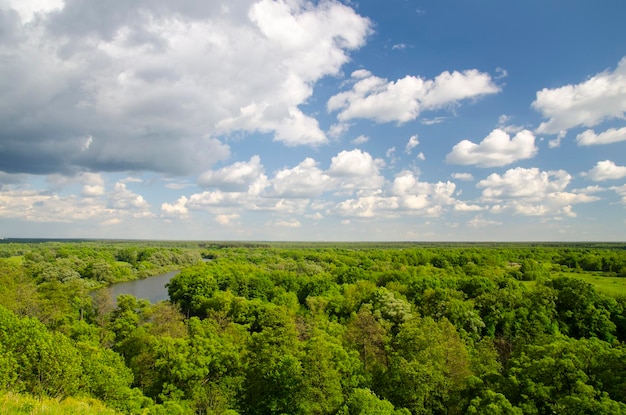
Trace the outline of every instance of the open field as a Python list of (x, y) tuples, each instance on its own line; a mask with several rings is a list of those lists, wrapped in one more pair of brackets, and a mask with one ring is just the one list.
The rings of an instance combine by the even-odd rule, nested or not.
[(600, 292), (605, 294), (614, 296), (619, 295), (626, 295), (626, 278), (620, 277), (613, 277), (604, 275), (600, 272), (569, 272), (565, 273), (559, 273), (559, 276), (577, 278), (582, 280), (591, 284)]

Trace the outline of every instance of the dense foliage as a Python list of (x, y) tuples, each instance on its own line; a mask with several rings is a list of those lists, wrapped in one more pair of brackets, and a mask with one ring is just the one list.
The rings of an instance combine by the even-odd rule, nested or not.
[[(20, 397), (30, 406), (33, 396), (63, 402), (87, 402), (99, 413), (158, 414), (300, 414), (304, 415), (447, 414), (626, 414), (626, 247), (621, 245), (417, 244), (273, 244), (93, 242), (0, 243), (0, 394), (6, 403)], [(104, 293), (93, 294), (92, 288), (182, 268), (167, 286), (171, 301), (152, 304), (129, 295), (119, 296), (116, 307)]]

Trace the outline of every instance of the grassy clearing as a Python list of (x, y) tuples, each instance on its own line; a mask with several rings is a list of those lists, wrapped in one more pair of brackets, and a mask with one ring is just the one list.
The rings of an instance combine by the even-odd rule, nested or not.
[[(612, 277), (603, 275), (602, 273), (582, 272), (562, 272), (558, 273), (553, 273), (551, 278), (562, 277), (577, 278), (593, 285), (597, 291), (603, 294), (613, 296), (621, 296), (626, 295), (626, 278)], [(537, 285), (537, 281), (519, 281), (528, 289), (532, 289)]]
[(69, 398), (64, 400), (60, 400), (51, 398), (37, 398), (23, 394), (17, 394), (9, 392), (0, 396), (0, 413), (6, 415), (116, 415), (119, 413), (105, 406), (101, 402), (91, 399), (85, 399)]
[(601, 293), (614, 296), (619, 295), (626, 295), (626, 278), (612, 277), (603, 275), (602, 273), (580, 272), (570, 272), (566, 273), (560, 273), (561, 276), (576, 278), (580, 279), (594, 285), (597, 290)]

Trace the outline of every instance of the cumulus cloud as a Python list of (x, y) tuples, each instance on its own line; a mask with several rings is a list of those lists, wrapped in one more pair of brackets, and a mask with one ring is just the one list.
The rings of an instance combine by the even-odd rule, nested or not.
[(536, 100), (532, 103), (532, 107), (541, 113), (543, 117), (548, 119), (537, 128), (538, 133), (554, 134), (578, 126), (592, 127), (610, 119), (623, 119), (626, 112), (626, 58), (622, 58), (614, 72), (607, 70), (596, 75), (583, 82), (573, 85), (567, 85), (553, 89), (544, 88), (536, 94)]
[(613, 161), (607, 160), (597, 162), (596, 166), (583, 175), (590, 177), (589, 178), (594, 181), (603, 181), (615, 179), (620, 179), (626, 177), (626, 166), (617, 166)]
[(189, 212), (188, 208), (186, 207), (188, 200), (186, 196), (181, 196), (175, 203), (171, 204), (167, 203), (162, 203), (161, 208), (162, 212), (169, 216), (173, 216), (180, 217), (184, 218), (188, 216)]
[(562, 141), (565, 137), (567, 133), (567, 131), (563, 130), (561, 130), (558, 134), (556, 138), (549, 140), (548, 144), (550, 149), (551, 148), (556, 148), (560, 146)]
[(453, 173), (452, 176), (452, 178), (459, 180), (466, 181), (470, 181), (474, 179), (473, 175), (469, 173)]
[(575, 204), (596, 201), (597, 197), (578, 192), (568, 192), (566, 189), (572, 178), (570, 174), (563, 170), (553, 171), (541, 171), (537, 168), (518, 168), (508, 170), (502, 175), (494, 173), (478, 183), (477, 187), (482, 189), (482, 197), (483, 201), (492, 203), (491, 212), (498, 213), (509, 211), (519, 215), (534, 216), (554, 215), (575, 216), (571, 206)]
[(115, 3), (88, 1), (67, 1), (62, 9), (57, 2), (9, 2), (4, 9), (17, 9), (17, 13), (5, 13), (7, 37), (0, 47), (0, 53), (11, 57), (0, 62), (0, 140), (3, 144), (0, 160), (1, 169), (7, 173), (66, 174), (78, 171), (152, 171), (178, 175), (199, 173), (228, 158), (231, 150), (220, 136), (243, 131), (271, 133), (275, 139), (288, 145), (317, 145), (328, 141), (316, 120), (300, 108), (311, 96), (315, 83), (325, 76), (338, 74), (349, 58), (349, 52), (362, 46), (371, 30), (371, 22), (340, 2), (326, 1), (313, 4), (299, 0), (291, 1), (133, 2)]
[(503, 223), (501, 222), (486, 219), (479, 215), (474, 217), (474, 218), (467, 222), (467, 226), (474, 228), (489, 227), (489, 226), (500, 225)]
[(125, 183), (117, 182), (114, 186), (113, 190), (108, 194), (108, 207), (116, 209), (138, 209), (147, 211), (150, 207), (146, 200), (140, 195), (127, 188)]
[(611, 190), (615, 191), (617, 194), (617, 195), (621, 197), (621, 204), (626, 205), (626, 184), (624, 185), (611, 187)]
[(406, 154), (411, 154), (413, 149), (418, 145), (419, 145), (419, 141), (417, 133), (416, 135), (411, 136), (405, 147), (405, 150)]
[(502, 130), (510, 134), (514, 134), (523, 130), (525, 128), (522, 126), (510, 124), (513, 118), (512, 116), (505, 114), (501, 114), (498, 119), (498, 126), (497, 128)]
[(215, 221), (222, 225), (228, 225), (232, 224), (235, 220), (239, 219), (240, 215), (238, 214), (219, 214), (215, 216)]
[(506, 171), (502, 176), (496, 173), (490, 175), (485, 179), (478, 182), (477, 187), (483, 189), (483, 197), (488, 200), (496, 200), (502, 198), (518, 198), (522, 197), (531, 198), (542, 198), (546, 193), (563, 191), (571, 181), (572, 177), (565, 170), (551, 171), (541, 171), (537, 168), (525, 168), (517, 167)]
[(593, 130), (589, 129), (578, 135), (577, 134), (576, 140), (578, 145), (585, 146), (607, 144), (619, 142), (626, 141), (626, 127), (618, 129), (611, 128), (597, 135)]
[(57, 195), (51, 195), (47, 192), (40, 191), (32, 189), (25, 189), (5, 188), (0, 194), (0, 218), (21, 219), (36, 222), (68, 222), (72, 221), (72, 216), (75, 221), (93, 216), (89, 214), (91, 209), (84, 204), (78, 203), (79, 201), (75, 196), (61, 197)]
[(343, 122), (358, 118), (374, 120), (379, 123), (392, 122), (404, 123), (416, 119), (422, 111), (439, 109), (466, 99), (475, 98), (499, 92), (499, 87), (494, 84), (490, 75), (473, 69), (462, 72), (443, 72), (434, 79), (428, 80), (410, 75), (396, 81), (390, 81), (386, 79), (377, 77), (365, 70), (359, 70), (352, 73), (353, 89), (332, 96), (327, 103), (327, 107), (330, 112), (338, 111), (337, 118)]
[(357, 199), (348, 199), (341, 202), (335, 207), (335, 212), (341, 215), (364, 218), (370, 218), (383, 216), (389, 213), (389, 211), (395, 211), (399, 207), (397, 198), (392, 198), (376, 195), (358, 197)]
[(181, 197), (175, 202), (161, 204), (161, 211), (165, 217), (188, 217), (191, 211), (204, 211), (218, 215), (240, 215), (244, 211), (265, 211), (306, 215), (307, 209), (318, 212), (329, 208), (330, 202), (319, 199), (323, 194), (334, 193), (341, 195), (372, 193), (379, 192), (386, 181), (379, 171), (384, 164), (382, 160), (373, 158), (369, 153), (356, 149), (351, 151), (342, 151), (332, 158), (328, 170), (323, 170), (317, 161), (309, 157), (294, 167), (279, 169), (271, 178), (262, 174), (263, 168), (259, 156), (254, 156), (247, 162), (234, 163), (221, 169), (208, 172), (199, 181), (206, 186), (216, 187), (216, 189)]
[(273, 195), (285, 197), (299, 197), (310, 198), (318, 196), (332, 187), (332, 178), (318, 167), (318, 163), (311, 158), (307, 158), (297, 166), (291, 169), (283, 169), (277, 172), (272, 180)]
[(453, 196), (457, 186), (451, 182), (444, 182), (430, 183), (420, 181), (417, 175), (410, 171), (404, 170), (397, 174), (392, 184), (390, 191), (391, 195), (398, 198), (400, 205), (406, 209), (414, 211), (419, 210), (423, 211), (430, 207), (432, 213), (432, 207), (439, 211), (441, 206), (453, 205), (457, 202)]
[(369, 141), (369, 137), (368, 137), (364, 135), (360, 135), (351, 141), (352, 143), (353, 144), (358, 145), (363, 144)]
[(514, 163), (519, 160), (531, 158), (536, 154), (538, 149), (535, 145), (535, 138), (531, 131), (525, 130), (518, 133), (512, 138), (504, 131), (500, 129), (495, 129), (480, 143), (476, 144), (468, 140), (464, 140), (455, 145), (452, 150), (445, 158), (448, 163), (464, 165), (476, 165), (480, 167), (499, 167)]
[(333, 178), (341, 189), (349, 191), (368, 189), (377, 189), (381, 187), (384, 182), (384, 178), (380, 173), (380, 168), (384, 166), (384, 161), (380, 159), (375, 159), (368, 153), (358, 149), (348, 151), (342, 151), (331, 159), (331, 164), (326, 173)]
[(81, 173), (81, 181), (83, 182), (82, 195), (89, 197), (94, 197), (103, 195), (105, 192), (105, 185), (104, 180), (101, 174), (97, 173)]
[(470, 212), (481, 211), (485, 209), (484, 207), (479, 205), (473, 204), (469, 204), (465, 202), (459, 202), (454, 205), (454, 207), (455, 211), (462, 212)]
[(191, 195), (185, 205), (188, 209), (197, 210), (209, 210), (217, 208), (224, 208), (228, 209), (233, 208), (237, 208), (243, 206), (254, 207), (245, 203), (249, 200), (247, 193), (237, 192), (226, 192), (219, 190), (213, 191), (205, 191)]
[(325, 170), (320, 169), (318, 162), (311, 158), (307, 158), (295, 167), (281, 169), (269, 180), (272, 190), (267, 194), (271, 197), (300, 198), (315, 198), (326, 192), (332, 192), (347, 193), (369, 191), (380, 189), (386, 181), (379, 170), (385, 165), (383, 159), (375, 159), (368, 153), (358, 149), (349, 151), (345, 150), (332, 157), (329, 168)]
[(198, 180), (198, 184), (203, 187), (215, 187), (225, 191), (246, 191), (256, 181), (265, 179), (264, 170), (259, 156), (255, 155), (247, 162), (237, 162), (233, 164), (214, 171), (208, 171), (199, 176)]
[(70, 194), (66, 195), (56, 192), (45, 190), (7, 185), (0, 193), (0, 218), (16, 219), (39, 223), (43, 222), (52, 223), (76, 223), (82, 221), (91, 221), (114, 224), (128, 219), (147, 218), (152, 217), (149, 205), (142, 196), (126, 188), (126, 184), (119, 182), (115, 183), (112, 189), (108, 189), (104, 183), (101, 187), (99, 175), (85, 174), (71, 180), (84, 183), (81, 195)]
[(290, 228), (297, 228), (301, 227), (301, 223), (297, 219), (293, 219), (291, 220), (282, 220), (276, 221), (271, 224), (271, 226), (285, 227)]
[(329, 175), (342, 177), (347, 176), (367, 176), (378, 172), (378, 169), (382, 162), (381, 160), (376, 160), (368, 153), (358, 149), (356, 149), (349, 151), (342, 151), (332, 158), (330, 167), (328, 171)]

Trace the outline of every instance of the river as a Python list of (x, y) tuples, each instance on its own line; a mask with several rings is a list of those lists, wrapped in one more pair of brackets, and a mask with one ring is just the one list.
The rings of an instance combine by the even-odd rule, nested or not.
[(152, 303), (170, 299), (165, 285), (176, 275), (181, 271), (172, 271), (167, 273), (143, 279), (120, 283), (114, 284), (104, 289), (109, 291), (114, 304), (115, 306), (117, 297), (122, 294), (130, 294), (140, 299), (146, 299)]

